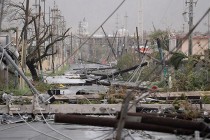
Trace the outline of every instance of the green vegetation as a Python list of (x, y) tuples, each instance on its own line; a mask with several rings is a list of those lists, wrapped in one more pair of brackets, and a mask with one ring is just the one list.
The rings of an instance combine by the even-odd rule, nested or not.
[(28, 87), (26, 87), (22, 89), (13, 88), (5, 89), (0, 89), (3, 91), (7, 93), (13, 93), (14, 96), (18, 96), (27, 95), (32, 95), (32, 93)]
[[(5, 87), (1, 87), (0, 91), (3, 91), (7, 93), (13, 93), (14, 96), (19, 96), (28, 95), (32, 95), (32, 91), (30, 89), (26, 84), (25, 87), (20, 89), (17, 87), (12, 86), (14, 85), (9, 85), (9, 86), (8, 90), (5, 85)], [(32, 83), (36, 85), (35, 87), (39, 92), (44, 93), (48, 90), (54, 88), (54, 86), (48, 84), (43, 82), (39, 82), (35, 83)]]
[(184, 116), (186, 116), (186, 118), (191, 119), (196, 118), (200, 115), (199, 114), (198, 108), (192, 106), (192, 105), (185, 95), (183, 93), (180, 97), (175, 99), (173, 103), (172, 103), (174, 107), (176, 110), (180, 110), (180, 108), (183, 112)]
[(161, 41), (161, 46), (163, 50), (169, 51), (169, 38), (168, 33), (169, 35), (168, 31), (158, 30), (157, 30), (153, 32), (149, 35), (149, 40), (151, 43), (151, 45), (154, 45), (152, 46), (157, 48), (157, 46), (155, 46), (157, 40), (155, 39), (159, 38)]
[[(118, 59), (117, 66), (117, 67), (119, 70), (123, 70), (131, 67), (137, 65), (139, 60), (138, 59), (137, 57), (139, 57), (135, 54), (131, 53), (127, 53), (123, 55)], [(130, 77), (130, 73), (126, 73), (122, 74), (123, 81), (124, 80), (126, 80)]]
[(183, 60), (184, 59), (188, 57), (183, 53), (181, 52), (177, 52), (173, 53), (173, 54), (169, 61), (170, 61), (170, 63), (174, 66), (175, 70), (177, 70), (182, 62)]
[(196, 64), (201, 62), (199, 62), (200, 60), (195, 56), (191, 56), (193, 57), (188, 58), (188, 60), (181, 62), (178, 64), (182, 66), (177, 66), (177, 68), (179, 67), (179, 69), (175, 70), (175, 72), (172, 78), (173, 82), (173, 91), (192, 91), (205, 90), (209, 90), (209, 87), (210, 83), (206, 80), (208, 80), (207, 72), (205, 67), (197, 67)]
[(52, 85), (42, 82), (37, 82), (39, 83), (35, 84), (36, 86), (35, 87), (39, 92), (44, 93), (48, 90), (52, 89), (53, 87), (54, 89), (54, 85)]
[(202, 97), (202, 103), (205, 104), (210, 104), (210, 97), (205, 95), (205, 96)]
[(117, 64), (117, 68), (122, 70), (125, 69), (129, 68), (137, 64), (137, 62), (136, 57), (138, 56), (136, 56), (132, 53), (127, 53), (123, 55), (122, 55), (120, 59), (119, 59)]
[(56, 70), (55, 73), (49, 75), (51, 76), (55, 76), (62, 75), (69, 69), (69, 65), (66, 65), (64, 66), (60, 69)]

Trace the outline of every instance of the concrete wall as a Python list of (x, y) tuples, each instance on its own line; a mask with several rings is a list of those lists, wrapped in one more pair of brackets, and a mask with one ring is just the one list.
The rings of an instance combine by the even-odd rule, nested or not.
[[(208, 38), (206, 37), (194, 37), (193, 39), (193, 43), (192, 54), (203, 55), (204, 55), (204, 50), (207, 50), (208, 48)], [(183, 44), (181, 48), (181, 51), (187, 54), (188, 56), (188, 40), (186, 40)]]

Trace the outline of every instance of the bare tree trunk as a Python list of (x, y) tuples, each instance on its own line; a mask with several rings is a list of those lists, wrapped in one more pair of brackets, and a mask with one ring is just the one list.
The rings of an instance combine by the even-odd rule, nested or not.
[(29, 69), (32, 76), (32, 78), (34, 81), (38, 81), (39, 79), (36, 69), (35, 63), (34, 59), (30, 60), (27, 60), (26, 63)]

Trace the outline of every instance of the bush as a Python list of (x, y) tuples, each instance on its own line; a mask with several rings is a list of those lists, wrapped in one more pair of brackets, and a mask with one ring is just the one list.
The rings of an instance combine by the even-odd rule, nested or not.
[(206, 90), (207, 86), (207, 81), (206, 74), (205, 70), (201, 69), (198, 71), (191, 70), (185, 69), (180, 69), (175, 72), (175, 77), (173, 79), (173, 90), (176, 91), (176, 90), (181, 91), (191, 91)]

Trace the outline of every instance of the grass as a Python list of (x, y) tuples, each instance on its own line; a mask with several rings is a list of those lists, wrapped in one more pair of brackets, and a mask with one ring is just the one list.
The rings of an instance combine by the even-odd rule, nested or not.
[(42, 82), (37, 82), (39, 83), (35, 84), (36, 86), (35, 87), (39, 92), (44, 93), (48, 91), (46, 90), (49, 90), (53, 88), (55, 86)]
[(13, 93), (14, 96), (19, 96), (28, 95), (32, 95), (32, 94), (31, 90), (27, 87), (23, 87), (25, 88), (17, 89), (19, 88), (15, 88), (3, 89), (5, 88), (1, 89), (1, 90), (7, 93)]
[(55, 73), (53, 74), (51, 74), (51, 76), (55, 76), (62, 75), (68, 70), (69, 66), (70, 65), (66, 65), (59, 70), (55, 71)]
[[(0, 87), (0, 91), (8, 93), (13, 93), (14, 96), (19, 96), (28, 95), (32, 95), (32, 91), (30, 89), (26, 84), (24, 88), (17, 88), (19, 87), (14, 88), (13, 86), (9, 86), (8, 90), (6, 87), (7, 86), (4, 86)], [(41, 93), (46, 93), (47, 91), (48, 90), (54, 88), (54, 86), (43, 82), (39, 82), (34, 84), (36, 85), (35, 88)]]

